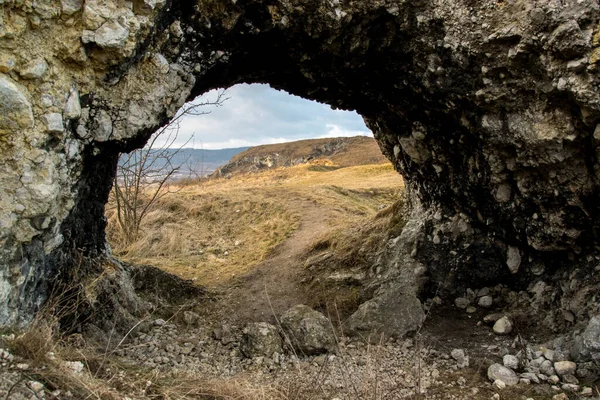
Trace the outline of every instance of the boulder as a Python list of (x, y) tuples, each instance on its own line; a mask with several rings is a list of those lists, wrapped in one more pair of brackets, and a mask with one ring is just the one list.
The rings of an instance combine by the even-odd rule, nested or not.
[(583, 333), (579, 336), (575, 337), (573, 346), (571, 350), (571, 355), (574, 360), (579, 362), (584, 361), (588, 361), (596, 358), (600, 353), (600, 316), (594, 316), (589, 321)]
[(274, 353), (282, 353), (282, 340), (277, 328), (275, 326), (265, 322), (257, 322), (255, 323), (249, 323), (243, 330), (242, 339), (240, 345), (240, 350), (247, 358), (262, 357), (272, 357)]
[(336, 340), (331, 322), (322, 314), (305, 305), (298, 305), (293, 307), (283, 314), (280, 320), (287, 340), (294, 348), (298, 352), (303, 355), (312, 355), (335, 351), (336, 347)]
[(488, 378), (493, 382), (499, 380), (510, 386), (515, 385), (519, 383), (519, 379), (514, 371), (501, 365), (496, 363), (491, 365), (488, 369), (487, 374)]
[(512, 323), (508, 317), (504, 316), (495, 322), (493, 329), (494, 333), (498, 334), (499, 335), (506, 335), (511, 333), (513, 327)]
[(554, 368), (556, 372), (559, 376), (571, 375), (575, 373), (577, 365), (574, 362), (570, 361), (560, 361), (554, 363)]
[(405, 292), (401, 289), (391, 289), (360, 305), (357, 311), (349, 317), (345, 324), (346, 330), (349, 334), (357, 335), (379, 341), (381, 333), (391, 337), (403, 337), (408, 333), (417, 331), (425, 319), (425, 314), (422, 306), (418, 298), (409, 291)]

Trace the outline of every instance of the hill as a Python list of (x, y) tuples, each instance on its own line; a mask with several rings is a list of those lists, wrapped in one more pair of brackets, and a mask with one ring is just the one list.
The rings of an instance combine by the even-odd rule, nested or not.
[(345, 167), (372, 164), (381, 164), (389, 162), (382, 154), (375, 140), (371, 137), (358, 136), (354, 137), (348, 137), (304, 140), (284, 143), (252, 147), (234, 156), (229, 163), (216, 170), (213, 176), (225, 176), (262, 171), (274, 168), (287, 167), (309, 163), (341, 167)]

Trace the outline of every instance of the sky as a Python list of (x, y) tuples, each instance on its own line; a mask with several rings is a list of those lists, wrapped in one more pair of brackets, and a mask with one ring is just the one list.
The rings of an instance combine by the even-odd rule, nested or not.
[[(276, 90), (267, 85), (259, 84), (240, 84), (226, 90), (224, 96), (227, 100), (219, 107), (203, 107), (202, 111), (211, 111), (206, 115), (187, 115), (180, 120), (180, 131), (176, 141), (170, 147), (189, 147), (209, 149), (220, 149), (278, 143), (305, 139), (363, 135), (364, 136), (373, 136), (357, 113), (339, 110), (333, 110), (330, 106), (291, 95), (286, 92)], [(218, 93), (215, 89), (196, 99), (193, 103), (216, 100)]]

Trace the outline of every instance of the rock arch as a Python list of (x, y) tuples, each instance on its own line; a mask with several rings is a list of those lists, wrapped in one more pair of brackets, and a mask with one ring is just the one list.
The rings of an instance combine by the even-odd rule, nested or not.
[(340, 108), (358, 110), (374, 133), (382, 149), (407, 181), (411, 206), (410, 222), (395, 244), (379, 297), (392, 287), (412, 298), (423, 288), (423, 282), (448, 284), (448, 288), (503, 281), (524, 284), (561, 268), (592, 267), (598, 241), (598, 176), (597, 143), (600, 138), (600, 7), (596, 0), (536, 1), (404, 0), (198, 0), (189, 2), (170, 0), (59, 0), (32, 1), (6, 0), (0, 13), (0, 191), (0, 324), (26, 323), (48, 296), (53, 278), (79, 283), (102, 270), (101, 260), (109, 255), (104, 236), (103, 209), (110, 187), (118, 152), (140, 146), (157, 127), (166, 122), (184, 102), (212, 88), (259, 82)]

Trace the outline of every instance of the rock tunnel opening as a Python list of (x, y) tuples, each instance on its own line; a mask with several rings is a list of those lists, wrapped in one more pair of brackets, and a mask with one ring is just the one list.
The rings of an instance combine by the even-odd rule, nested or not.
[[(128, 216), (121, 201), (121, 215), (113, 187), (107, 210), (107, 237), (114, 255), (134, 265), (152, 265), (214, 291), (236, 292), (230, 295), (237, 306), (231, 312), (249, 319), (270, 317), (272, 308), (279, 315), (295, 304), (308, 304), (321, 307), (337, 299), (339, 309), (355, 309), (362, 283), (359, 279), (369, 267), (365, 261), (348, 260), (355, 249), (348, 249), (326, 268), (318, 260), (331, 255), (334, 244), (352, 239), (359, 245), (366, 238), (350, 236), (345, 230), (367, 230), (361, 225), (369, 223), (384, 209), (401, 200), (402, 181), (384, 156), (359, 115), (276, 91), (266, 85), (236, 85), (223, 94), (218, 90), (196, 99), (191, 104), (212, 104), (216, 98), (228, 98), (218, 107), (203, 106), (195, 111), (211, 113), (185, 116), (173, 128), (178, 136), (163, 139), (172, 147), (167, 156), (177, 155), (164, 171), (160, 167), (161, 159), (147, 159), (151, 171), (141, 173), (146, 180), (137, 198), (142, 203), (151, 201), (160, 181), (177, 166), (177, 160), (187, 169), (189, 156), (204, 160), (198, 167), (212, 176), (201, 180), (193, 173), (174, 176), (163, 187), (161, 195), (141, 221), (139, 235), (128, 242), (122, 223)], [(120, 164), (117, 174), (122, 197), (131, 199), (136, 175), (145, 167)], [(228, 154), (221, 162), (217, 171), (210, 170), (213, 156)], [(361, 260), (375, 258), (376, 248), (361, 251)], [(139, 150), (136, 160), (144, 160), (149, 149)], [(180, 149), (179, 145), (189, 145), (191, 136), (198, 147)], [(163, 146), (154, 142), (154, 152), (161, 153)], [(265, 286), (269, 291), (271, 305), (264, 298)], [(377, 222), (380, 227), (390, 218), (382, 217)], [(332, 264), (344, 264), (345, 269), (336, 270)], [(378, 239), (392, 235), (377, 231)], [(312, 250), (320, 242), (324, 251)], [(232, 145), (245, 147), (233, 149), (220, 149)], [(326, 284), (322, 284), (317, 275), (325, 276)], [(351, 276), (340, 281), (344, 274)]]
[[(407, 223), (393, 249), (385, 278), (373, 297), (388, 302), (420, 293), (424, 274), (434, 288), (440, 281), (448, 290), (507, 281), (526, 287), (539, 279), (557, 282), (576, 271), (593, 276), (597, 253), (598, 178), (597, 143), (600, 138), (600, 106), (598, 92), (600, 8), (597, 1), (476, 4), (459, 0), (403, 2), (389, 0), (357, 2), (304, 0), (299, 2), (250, 0), (178, 2), (87, 1), (73, 5), (27, 6), (12, 2), (1, 10), (7, 22), (1, 29), (0, 80), (1, 109), (0, 130), (3, 195), (0, 201), (0, 239), (2, 267), (0, 321), (6, 324), (29, 321), (49, 294), (48, 282), (52, 277), (81, 282), (81, 276), (97, 276), (106, 253), (103, 213), (119, 152), (139, 147), (158, 126), (165, 124), (185, 101), (214, 88), (243, 83), (266, 83), (296, 95), (361, 113), (385, 154), (405, 178), (410, 206)], [(75, 260), (89, 259), (91, 267), (82, 268)]]

